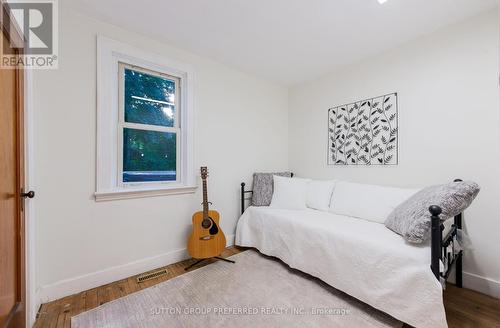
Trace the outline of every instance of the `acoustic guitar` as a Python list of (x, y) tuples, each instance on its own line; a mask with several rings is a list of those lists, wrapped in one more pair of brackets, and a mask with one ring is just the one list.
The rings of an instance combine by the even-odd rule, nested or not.
[(208, 172), (207, 167), (201, 167), (201, 175), (203, 186), (203, 210), (193, 214), (192, 219), (192, 232), (188, 241), (188, 251), (191, 257), (197, 259), (204, 259), (218, 256), (223, 252), (226, 246), (226, 238), (219, 225), (219, 220), (220, 216), (218, 212), (214, 210), (209, 210), (209, 204), (211, 204), (208, 200), (207, 182)]

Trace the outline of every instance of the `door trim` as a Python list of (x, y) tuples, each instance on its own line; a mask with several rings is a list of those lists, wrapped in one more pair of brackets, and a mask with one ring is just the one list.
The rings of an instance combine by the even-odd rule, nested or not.
[[(35, 209), (36, 197), (25, 202), (25, 248), (26, 252), (25, 257), (25, 266), (26, 270), (25, 274), (26, 298), (26, 322), (28, 327), (32, 327), (35, 322), (37, 313), (41, 303), (39, 296), (39, 291), (36, 285), (36, 230)], [(33, 70), (25, 69), (24, 74), (25, 87), (24, 94), (24, 105), (25, 109), (24, 116), (24, 125), (25, 175), (25, 190), (36, 190), (35, 183), (35, 173), (34, 130), (34, 114), (32, 97), (33, 91)]]

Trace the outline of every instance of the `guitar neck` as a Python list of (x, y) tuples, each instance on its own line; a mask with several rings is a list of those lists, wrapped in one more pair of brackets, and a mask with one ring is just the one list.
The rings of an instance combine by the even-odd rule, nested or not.
[(207, 218), (208, 216), (209, 206), (208, 199), (207, 180), (205, 179), (203, 179), (203, 214), (204, 218)]

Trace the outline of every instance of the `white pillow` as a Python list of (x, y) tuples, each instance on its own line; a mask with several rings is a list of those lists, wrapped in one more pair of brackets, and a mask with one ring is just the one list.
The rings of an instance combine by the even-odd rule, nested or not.
[(411, 189), (387, 187), (373, 185), (354, 183), (342, 181), (338, 181), (333, 192), (330, 209), (329, 211), (337, 214), (360, 218), (379, 223), (384, 223), (389, 214), (400, 204), (420, 190), (418, 189)]
[(308, 185), (307, 197), (307, 201), (306, 203), (307, 207), (323, 211), (328, 211), (330, 206), (330, 202), (335, 185), (335, 180), (326, 180), (322, 181), (318, 180), (311, 180)]
[(306, 179), (282, 177), (278, 176), (273, 176), (274, 184), (274, 190), (272, 199), (270, 207), (274, 208), (285, 209), (292, 209), (297, 210), (306, 209), (307, 188), (308, 182), (311, 180)]

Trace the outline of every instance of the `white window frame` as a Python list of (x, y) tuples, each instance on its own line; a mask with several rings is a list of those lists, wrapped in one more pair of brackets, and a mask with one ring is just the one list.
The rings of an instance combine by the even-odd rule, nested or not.
[[(179, 63), (163, 57), (102, 36), (97, 36), (97, 147), (96, 188), (95, 197), (96, 201), (174, 194), (193, 193), (196, 188), (194, 161), (194, 71), (190, 65)], [(151, 129), (156, 131), (177, 132), (176, 136), (177, 152), (176, 181), (146, 182), (134, 182), (126, 183), (122, 182), (123, 127), (134, 127), (143, 130)], [(176, 104), (174, 128), (147, 125), (124, 122), (123, 103), (123, 78), (120, 73), (122, 65), (129, 66), (135, 70), (143, 70), (149, 74), (157, 74), (164, 77), (177, 79), (176, 88)]]

